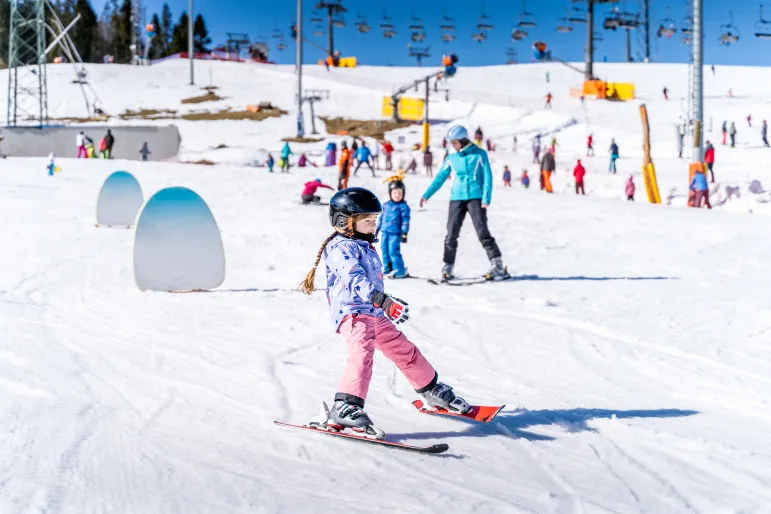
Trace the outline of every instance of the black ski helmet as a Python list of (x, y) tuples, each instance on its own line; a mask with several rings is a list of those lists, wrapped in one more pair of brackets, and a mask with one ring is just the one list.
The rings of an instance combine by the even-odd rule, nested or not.
[(330, 200), (329, 207), (329, 222), (337, 231), (345, 233), (353, 229), (348, 222), (352, 216), (371, 214), (378, 214), (382, 212), (382, 207), (380, 202), (376, 196), (370, 191), (364, 188), (356, 187), (352, 187), (341, 190), (334, 194)]
[(406, 195), (406, 189), (404, 184), (402, 180), (392, 180), (389, 184), (388, 188), (389, 194), (390, 196), (390, 192), (395, 189), (399, 189), (403, 190)]

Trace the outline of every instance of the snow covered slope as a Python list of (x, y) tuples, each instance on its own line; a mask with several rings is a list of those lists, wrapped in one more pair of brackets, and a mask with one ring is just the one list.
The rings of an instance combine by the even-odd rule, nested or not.
[[(294, 169), (290, 175), (268, 174), (264, 168), (60, 159), (61, 173), (49, 178), (42, 159), (0, 160), (0, 477), (0, 513), (234, 513), (397, 512), (592, 513), (767, 512), (771, 510), (771, 445), (768, 441), (771, 351), (771, 269), (766, 218), (715, 208), (712, 212), (625, 202), (621, 183), (641, 166), (637, 105), (588, 104), (586, 115), (564, 90), (578, 75), (552, 67), (551, 85), (543, 84), (544, 65), (507, 68), (461, 69), (452, 87), (458, 117), (481, 126), (507, 151), (492, 154), (497, 174), (505, 162), (516, 172), (530, 159), (508, 151), (513, 134), (557, 126), (573, 117), (580, 123), (558, 134), (560, 195), (496, 186), (490, 211), (490, 226), (517, 281), (455, 288), (414, 280), (387, 282), (388, 291), (410, 303), (412, 318), (404, 329), (447, 381), (471, 402), (508, 404), (494, 423), (481, 425), (421, 415), (409, 404), (417, 396), (390, 363), (378, 355), (366, 409), (393, 440), (421, 444), (448, 442), (451, 451), (441, 457), (424, 457), (278, 428), (271, 421), (306, 422), (333, 393), (344, 363), (346, 348), (330, 322), (323, 292), (308, 298), (295, 291), (329, 231), (325, 207), (299, 205), (302, 183), (317, 176), (333, 183), (335, 169)], [(136, 175), (147, 198), (165, 186), (189, 186), (207, 201), (221, 229), (228, 267), (224, 286), (212, 292), (192, 294), (142, 293), (134, 286), (131, 268), (131, 230), (94, 228), (97, 193), (104, 179), (118, 168)], [(675, 97), (684, 84), (668, 66), (599, 66), (615, 80), (637, 81), (654, 123), (654, 153), (664, 197), (669, 183), (684, 192), (686, 165), (671, 155), (676, 109), (657, 97), (661, 84), (642, 80), (664, 72)], [(334, 93), (321, 114), (369, 117), (377, 114), (382, 93), (420, 70), (363, 68), (354, 70), (310, 70), (309, 87), (326, 87)], [(93, 67), (106, 80), (136, 80), (137, 87), (99, 90), (108, 113), (150, 106), (167, 108), (199, 90), (181, 85), (180, 71), (173, 62), (149, 69)], [(411, 274), (438, 276), (446, 221), (447, 186), (421, 210), (416, 204), (429, 179), (409, 175), (406, 195), (413, 208), (412, 231), (404, 252)], [(209, 147), (229, 140), (242, 150), (278, 149), (278, 139), (293, 132), (291, 115), (267, 122), (181, 122), (187, 154), (216, 155)], [(287, 108), (293, 94), (291, 69), (216, 64), (213, 81), (233, 107), (266, 99)], [(767, 70), (732, 70), (747, 77), (732, 84), (719, 67), (710, 95), (732, 86), (738, 98), (708, 100), (738, 120), (751, 110), (761, 119)], [(763, 151), (741, 128), (740, 149), (718, 148), (718, 180), (743, 185), (750, 179), (771, 180)], [(598, 157), (588, 162), (587, 198), (570, 194), (567, 167), (580, 154), (588, 130), (598, 138)], [(458, 273), (475, 276), (487, 267), (485, 256), (468, 222), (461, 236)], [(607, 176), (603, 139), (617, 137), (623, 153), (620, 176)], [(386, 195), (381, 173), (376, 179), (361, 175), (351, 181)], [(540, 102), (549, 86), (556, 96), (553, 112), (542, 112)], [(57, 107), (59, 115), (78, 114), (75, 99)], [(765, 207), (743, 196), (740, 211)]]

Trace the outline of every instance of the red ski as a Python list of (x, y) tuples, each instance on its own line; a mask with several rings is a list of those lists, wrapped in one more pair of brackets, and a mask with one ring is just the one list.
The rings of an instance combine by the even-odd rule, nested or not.
[(438, 408), (436, 409), (425, 407), (423, 402), (420, 400), (414, 400), (413, 405), (422, 413), (458, 417), (469, 419), (483, 423), (488, 423), (492, 421), (505, 406), (506, 405), (496, 406), (473, 406), (469, 412), (461, 414)]
[(347, 433), (327, 430), (306, 425), (298, 425), (277, 421), (273, 423), (280, 426), (303, 429), (330, 435), (373, 444), (380, 445), (391, 448), (425, 454), (440, 454), (446, 452), (450, 447), (446, 444), (436, 444), (429, 446), (416, 446), (389, 441), (376, 439), (369, 437)]

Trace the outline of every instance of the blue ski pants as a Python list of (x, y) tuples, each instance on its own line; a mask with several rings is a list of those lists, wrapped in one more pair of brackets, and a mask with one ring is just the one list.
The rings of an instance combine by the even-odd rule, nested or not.
[(382, 240), (381, 247), (383, 264), (386, 270), (390, 269), (394, 271), (398, 274), (403, 274), (405, 271), (405, 267), (403, 258), (401, 254), (401, 233), (382, 233), (381, 236)]

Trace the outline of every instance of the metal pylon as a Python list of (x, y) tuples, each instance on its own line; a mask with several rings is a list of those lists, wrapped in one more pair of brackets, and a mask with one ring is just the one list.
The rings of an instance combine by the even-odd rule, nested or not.
[(45, 45), (45, 0), (10, 0), (9, 53), (8, 65), (9, 71), (7, 115), (7, 125), (14, 126), (25, 124), (43, 126), (48, 124), (48, 108)]

